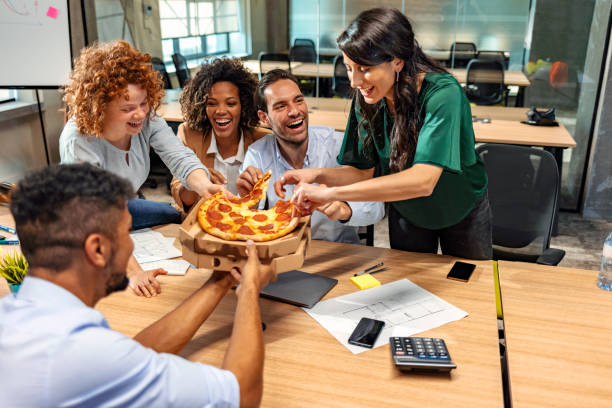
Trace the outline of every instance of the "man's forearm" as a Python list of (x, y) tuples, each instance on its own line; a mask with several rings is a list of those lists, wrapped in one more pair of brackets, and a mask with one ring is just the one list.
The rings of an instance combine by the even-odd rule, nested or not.
[(246, 288), (241, 289), (237, 305), (231, 339), (223, 363), (223, 368), (232, 371), (240, 384), (241, 405), (252, 406), (258, 405), (261, 399), (263, 387), (263, 371), (264, 351), (258, 291), (254, 287)]
[(178, 353), (193, 336), (197, 330), (208, 317), (232, 285), (233, 281), (226, 279), (214, 281), (209, 281), (196, 291), (175, 309), (167, 314), (159, 320), (137, 334), (134, 338), (142, 344), (159, 352)]

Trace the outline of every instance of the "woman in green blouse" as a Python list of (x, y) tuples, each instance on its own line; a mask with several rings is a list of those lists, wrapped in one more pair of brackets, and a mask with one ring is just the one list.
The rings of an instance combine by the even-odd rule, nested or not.
[[(461, 87), (453, 77), (425, 55), (415, 39), (410, 22), (397, 9), (377, 8), (362, 12), (337, 39), (344, 58), (352, 88), (356, 89), (342, 148), (337, 158), (342, 168), (296, 170), (287, 172), (274, 186), (281, 198), (284, 184), (297, 184), (292, 200), (305, 209), (311, 210), (330, 201), (389, 201), (389, 230), (391, 247), (410, 251), (436, 253), (440, 244), (443, 253), (470, 259), (490, 259), (492, 255), (491, 242), (491, 216), (487, 193), (487, 177), (483, 163), (475, 151), (470, 105)], [(374, 170), (377, 166), (381, 176), (374, 178)]]

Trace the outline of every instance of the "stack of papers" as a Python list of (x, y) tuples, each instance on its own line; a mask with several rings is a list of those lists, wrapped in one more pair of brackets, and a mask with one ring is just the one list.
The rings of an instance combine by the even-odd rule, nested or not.
[(130, 234), (134, 243), (134, 248), (133, 255), (142, 268), (146, 270), (161, 268), (167, 270), (170, 275), (184, 275), (190, 265), (189, 263), (183, 260), (169, 260), (172, 258), (180, 257), (183, 253), (174, 246), (175, 238), (171, 237), (166, 237), (159, 233), (148, 228), (135, 231)]

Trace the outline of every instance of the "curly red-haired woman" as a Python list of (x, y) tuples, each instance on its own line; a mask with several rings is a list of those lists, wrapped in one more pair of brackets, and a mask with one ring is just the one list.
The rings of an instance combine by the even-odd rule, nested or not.
[[(173, 174), (187, 186), (202, 196), (207, 197), (225, 188), (210, 182), (206, 168), (192, 151), (183, 145), (163, 119), (155, 115), (163, 97), (162, 80), (152, 67), (150, 55), (140, 52), (125, 41), (115, 41), (108, 43), (99, 43), (83, 49), (79, 57), (75, 59), (74, 69), (66, 86), (64, 99), (67, 105), (69, 120), (61, 133), (59, 146), (62, 163), (77, 162), (89, 162), (128, 179), (136, 191), (141, 187), (148, 175), (150, 167), (149, 150), (153, 148)], [(134, 229), (171, 222), (180, 222), (180, 213), (168, 204), (133, 198), (127, 205), (132, 216)], [(129, 270), (140, 272), (141, 277), (133, 287), (139, 294), (150, 296), (159, 292), (159, 285), (151, 272), (146, 276), (133, 258)]]

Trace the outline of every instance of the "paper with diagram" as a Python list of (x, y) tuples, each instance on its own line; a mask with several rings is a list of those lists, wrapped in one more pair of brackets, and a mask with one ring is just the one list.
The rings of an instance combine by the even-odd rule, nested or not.
[(392, 336), (410, 336), (465, 317), (468, 313), (456, 307), (406, 279), (402, 279), (394, 282), (320, 302), (310, 309), (303, 308), (311, 316), (341, 343), (356, 355), (369, 349), (352, 345), (348, 343), (349, 336), (361, 318), (366, 317), (384, 321), (385, 325), (374, 346), (375, 348), (388, 343), (388, 338)]

